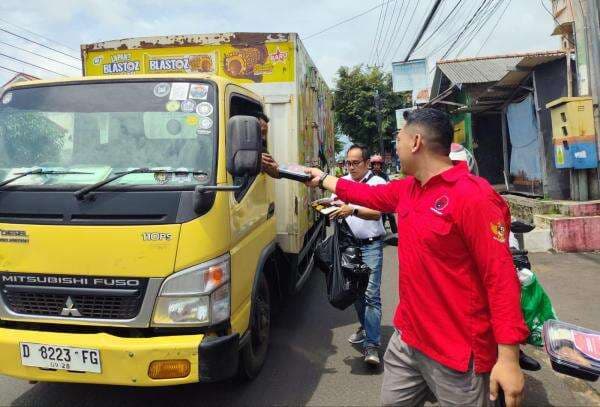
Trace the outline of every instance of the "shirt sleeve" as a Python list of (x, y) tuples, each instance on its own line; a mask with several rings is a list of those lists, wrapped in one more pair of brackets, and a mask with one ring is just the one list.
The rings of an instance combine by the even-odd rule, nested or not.
[(386, 184), (375, 185), (371, 185), (349, 181), (344, 179), (339, 179), (337, 183), (335, 194), (343, 201), (355, 204), (384, 213), (388, 213), (395, 212), (398, 201), (400, 199), (401, 191), (405, 189), (404, 186), (405, 180), (394, 181)]
[(502, 198), (493, 194), (486, 196), (481, 196), (470, 199), (465, 205), (461, 222), (464, 238), (481, 277), (486, 291), (491, 314), (493, 333), (498, 344), (514, 345), (524, 342), (529, 334), (523, 318), (520, 299), (520, 285), (508, 244), (509, 237), (510, 215), (507, 205)]

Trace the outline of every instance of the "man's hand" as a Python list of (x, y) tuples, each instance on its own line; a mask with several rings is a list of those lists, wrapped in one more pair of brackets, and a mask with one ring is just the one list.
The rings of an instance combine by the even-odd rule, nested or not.
[(319, 185), (319, 180), (323, 173), (324, 172), (317, 168), (308, 168), (304, 171), (312, 177), (309, 181), (305, 182), (306, 185), (310, 187), (318, 187)]
[(353, 211), (353, 208), (348, 205), (343, 205), (335, 211), (330, 214), (329, 216), (331, 220), (340, 219), (344, 219), (352, 215)]
[(499, 352), (498, 359), (491, 372), (490, 379), (490, 398), (493, 402), (498, 398), (499, 390), (503, 389), (506, 405), (508, 407), (517, 407), (521, 405), (523, 395), (524, 381), (524, 376), (520, 368), (518, 359), (519, 355), (519, 345), (498, 345)]
[(262, 171), (274, 178), (279, 178), (279, 174), (278, 165), (271, 155), (266, 153), (262, 153), (261, 164)]

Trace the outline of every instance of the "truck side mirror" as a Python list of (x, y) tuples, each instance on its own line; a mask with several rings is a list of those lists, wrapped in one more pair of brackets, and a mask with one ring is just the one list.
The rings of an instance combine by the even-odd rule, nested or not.
[(235, 177), (249, 176), (250, 177), (259, 175), (261, 168), (262, 140), (259, 121), (256, 117), (241, 115), (232, 116), (228, 121), (227, 146), (227, 161), (226, 166), (229, 173)]

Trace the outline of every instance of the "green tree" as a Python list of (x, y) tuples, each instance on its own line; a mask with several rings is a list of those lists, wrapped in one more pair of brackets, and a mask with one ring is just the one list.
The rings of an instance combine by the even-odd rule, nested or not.
[(344, 147), (344, 143), (343, 142), (340, 138), (340, 134), (336, 134), (334, 140), (334, 147), (335, 153), (336, 155), (342, 151)]
[(392, 92), (392, 79), (390, 73), (386, 73), (376, 67), (366, 69), (363, 64), (351, 68), (343, 66), (337, 72), (338, 76), (334, 93), (335, 119), (336, 132), (347, 134), (352, 142), (366, 145), (373, 151), (379, 152), (379, 138), (377, 130), (377, 114), (375, 106), (375, 91), (379, 92), (381, 104), (382, 129), (386, 151), (390, 152), (393, 133), (396, 129), (395, 110), (404, 107), (407, 102), (407, 95)]

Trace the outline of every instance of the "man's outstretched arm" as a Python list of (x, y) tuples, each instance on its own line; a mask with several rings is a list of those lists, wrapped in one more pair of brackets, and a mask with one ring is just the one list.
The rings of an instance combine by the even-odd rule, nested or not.
[(342, 201), (347, 202), (385, 213), (395, 212), (400, 191), (403, 181), (395, 181), (390, 183), (370, 186), (364, 183), (360, 183), (334, 177), (326, 174), (318, 168), (311, 168), (306, 170), (307, 174), (311, 175), (311, 180), (306, 182), (306, 185), (313, 187), (319, 187), (321, 182), (323, 188), (336, 194)]

